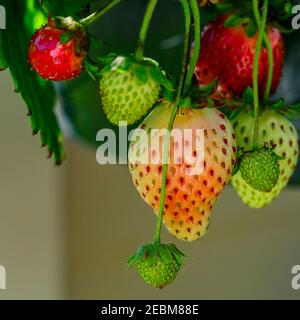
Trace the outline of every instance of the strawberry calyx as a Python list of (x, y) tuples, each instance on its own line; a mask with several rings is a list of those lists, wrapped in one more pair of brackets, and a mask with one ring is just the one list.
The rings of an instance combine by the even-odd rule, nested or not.
[(132, 71), (139, 80), (143, 83), (147, 83), (150, 77), (159, 85), (169, 90), (174, 90), (173, 86), (167, 77), (165, 72), (161, 70), (158, 63), (154, 60), (150, 58), (144, 58), (138, 62), (134, 56), (135, 55), (125, 56), (120, 55), (112, 54), (107, 55), (109, 56), (97, 58), (100, 63), (105, 65), (100, 72), (95, 74), (100, 77), (104, 75), (105, 73), (117, 70), (117, 71), (121, 73), (125, 71)]
[(173, 244), (148, 244), (140, 246), (137, 250), (128, 260), (128, 267), (130, 268), (134, 266), (137, 268), (138, 272), (144, 281), (149, 284), (157, 288), (161, 289), (170, 284), (176, 279), (177, 275), (181, 268), (183, 261), (184, 254)]
[(70, 32), (71, 31), (75, 32), (76, 31), (80, 29), (84, 29), (83, 25), (81, 24), (72, 17), (64, 17), (58, 16), (52, 17), (50, 14), (48, 17), (48, 25), (53, 28), (62, 29)]

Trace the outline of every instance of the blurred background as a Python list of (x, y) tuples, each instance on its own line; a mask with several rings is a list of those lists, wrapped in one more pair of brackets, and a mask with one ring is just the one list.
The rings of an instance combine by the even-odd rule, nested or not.
[[(141, 244), (151, 241), (156, 219), (152, 211), (140, 198), (131, 181), (129, 173), (125, 166), (99, 166), (96, 161), (96, 131), (108, 126), (101, 111), (97, 85), (86, 76), (58, 87), (60, 118), (66, 134), (67, 161), (60, 167), (54, 167), (51, 161), (46, 160), (46, 150), (41, 148), (39, 137), (32, 137), (24, 103), (19, 95), (15, 93), (9, 73), (5, 71), (0, 73), (0, 249), (0, 264), (6, 268), (7, 278), (7, 290), (0, 290), (0, 299), (300, 299), (300, 291), (293, 290), (291, 283), (293, 265), (300, 265), (300, 242), (299, 187), (294, 183), (282, 193), (281, 197), (268, 208), (256, 212), (243, 205), (232, 189), (228, 188), (219, 201), (213, 214), (213, 222), (207, 236), (192, 244), (177, 241), (164, 230), (163, 239), (167, 242), (173, 242), (188, 255), (185, 266), (174, 285), (160, 291), (153, 289), (142, 282), (134, 270), (126, 270), (126, 259)], [(182, 18), (179, 4), (167, 0), (161, 2), (153, 21), (147, 52), (152, 57), (158, 59), (163, 67), (170, 72), (176, 73), (179, 66), (182, 36)], [(102, 54), (110, 51), (128, 53), (134, 48), (146, 1), (142, 0), (132, 0), (117, 8), (106, 16), (95, 26), (94, 31), (103, 41)], [(300, 59), (300, 31), (286, 37), (287, 49), (287, 63), (278, 96), (284, 95), (288, 102), (300, 100), (298, 68)], [(207, 12), (204, 17), (209, 20), (211, 13)], [(294, 182), (300, 182), (299, 177), (295, 176)]]

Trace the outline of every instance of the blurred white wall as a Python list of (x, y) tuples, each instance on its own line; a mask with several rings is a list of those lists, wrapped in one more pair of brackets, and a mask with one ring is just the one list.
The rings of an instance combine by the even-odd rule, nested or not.
[(232, 189), (228, 188), (217, 204), (208, 234), (204, 238), (192, 243), (178, 241), (163, 228), (163, 241), (173, 242), (190, 257), (185, 260), (186, 264), (175, 283), (166, 289), (161, 290), (153, 289), (140, 280), (135, 270), (126, 270), (126, 259), (140, 245), (151, 241), (156, 220), (152, 210), (142, 200), (134, 187), (126, 167), (116, 166), (101, 166), (96, 163), (96, 150), (88, 150), (72, 142), (71, 151), (69, 188), (71, 256), (71, 298), (82, 299), (300, 299), (300, 291), (293, 290), (291, 283), (292, 277), (291, 270), (294, 265), (300, 265), (300, 224), (299, 201), (300, 189), (290, 189), (285, 191), (278, 200), (269, 207), (258, 211), (251, 210), (242, 203)]
[(65, 298), (88, 299), (300, 299), (300, 292), (291, 288), (291, 271), (293, 266), (300, 263), (300, 228), (299, 199), (300, 189), (289, 189), (283, 193), (279, 200), (266, 209), (256, 212), (243, 205), (230, 187), (218, 202), (209, 232), (203, 239), (191, 244), (177, 241), (164, 230), (163, 239), (168, 242), (175, 242), (189, 257), (175, 284), (163, 290), (153, 289), (141, 281), (134, 270), (126, 270), (126, 259), (138, 246), (151, 240), (156, 220), (151, 209), (141, 200), (132, 183), (127, 168), (119, 166), (99, 166), (96, 162), (96, 152), (74, 142), (68, 142), (68, 161), (60, 168), (54, 168), (52, 162), (45, 159), (46, 150), (40, 148), (39, 137), (32, 137), (25, 106), (19, 95), (15, 94), (7, 72), (1, 72), (0, 78), (0, 264), (5, 266), (7, 274), (7, 291), (0, 290), (0, 299), (61, 299)]
[(20, 96), (15, 93), (9, 74), (5, 71), (0, 73), (0, 209), (0, 264), (6, 268), (7, 280), (7, 290), (0, 290), (0, 299), (57, 299), (66, 297), (68, 280), (67, 269), (66, 232), (65, 169), (61, 168), (54, 168), (52, 161), (46, 159), (47, 151), (40, 147), (40, 141), (38, 136), (32, 137), (29, 120), (26, 116), (27, 110)]

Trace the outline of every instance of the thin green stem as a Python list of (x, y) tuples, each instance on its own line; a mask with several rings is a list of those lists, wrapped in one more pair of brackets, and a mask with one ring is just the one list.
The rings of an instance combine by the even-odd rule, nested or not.
[(190, 43), (191, 19), (191, 14), (189, 4), (187, 0), (181, 0), (182, 5), (184, 13), (185, 21), (185, 35), (184, 48), (182, 70), (180, 77), (178, 89), (178, 93), (175, 101), (173, 104), (172, 111), (169, 122), (168, 127), (164, 148), (163, 160), (162, 179), (161, 193), (160, 200), (160, 205), (158, 215), (157, 222), (154, 235), (154, 244), (158, 245), (160, 244), (161, 230), (162, 225), (164, 208), (165, 207), (167, 176), (168, 170), (169, 154), (169, 150), (171, 137), (171, 133), (177, 113), (180, 100), (183, 91), (184, 83), (186, 75), (188, 59)]
[[(167, 176), (168, 170), (169, 150), (171, 137), (171, 133), (177, 113), (178, 105), (174, 103), (172, 108), (172, 112), (170, 118), (166, 135), (165, 139), (164, 150), (163, 159), (162, 178), (162, 182), (160, 200), (160, 205), (158, 215), (157, 222), (154, 235), (154, 244), (158, 245), (160, 244), (161, 232), (162, 225), (163, 219), (163, 215), (165, 207), (166, 193)], [(186, 0), (181, 0), (184, 1)]]
[(158, 0), (149, 0), (149, 1), (144, 17), (142, 25), (140, 32), (138, 44), (135, 55), (137, 61), (138, 60), (139, 61), (143, 59), (144, 49), (149, 27), (152, 19), (153, 14), (157, 4)]
[(195, 43), (193, 55), (190, 64), (187, 74), (185, 83), (184, 92), (185, 94), (190, 89), (195, 69), (199, 58), (201, 46), (201, 19), (199, 7), (197, 0), (190, 0), (190, 3), (193, 16), (195, 33)]
[(265, 32), (264, 38), (264, 42), (266, 46), (268, 54), (268, 75), (264, 97), (264, 101), (266, 104), (268, 100), (270, 95), (272, 86), (273, 78), (274, 61), (273, 50), (270, 40), (267, 34)]
[[(256, 46), (256, 50), (254, 59), (253, 76), (253, 81), (254, 103), (254, 116), (255, 120), (254, 129), (253, 150), (257, 148), (258, 137), (259, 121), (259, 89), (258, 84), (259, 64), (259, 60), (262, 47), (263, 37), (265, 30), (266, 23), (268, 11), (268, 0), (264, 0), (264, 4), (262, 10), (262, 17), (261, 22), (259, 27), (258, 38)], [(257, 4), (257, 0), (253, 0), (253, 9)]]
[(88, 27), (95, 23), (95, 22), (112, 9), (122, 1), (123, 0), (113, 0), (104, 7), (96, 11), (87, 17), (83, 19), (80, 20), (80, 23), (86, 27)]
[[(273, 77), (274, 60), (273, 51), (267, 32), (265, 30), (263, 37), (264, 43), (267, 49), (268, 55), (268, 74), (265, 91), (264, 96), (264, 101), (266, 104), (268, 100), (271, 92)], [(259, 11), (258, 0), (254, 0), (253, 3), (253, 10), (256, 22), (258, 27), (259, 27), (261, 23), (261, 19)]]

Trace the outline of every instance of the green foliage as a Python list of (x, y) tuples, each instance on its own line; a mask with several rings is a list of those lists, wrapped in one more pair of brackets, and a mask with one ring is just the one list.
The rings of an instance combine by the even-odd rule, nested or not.
[(43, 7), (49, 13), (54, 15), (67, 16), (76, 16), (85, 6), (94, 1), (95, 0), (75, 0), (77, 1), (71, 0), (40, 0), (40, 2)]
[(0, 35), (0, 71), (6, 69), (7, 67), (7, 60), (4, 53), (3, 43), (3, 39), (2, 39), (3, 37), (1, 32)]
[(49, 157), (53, 154), (56, 164), (60, 164), (64, 158), (64, 150), (62, 144), (62, 137), (53, 108), (55, 103), (55, 92), (52, 83), (46, 81), (41, 78), (31, 70), (27, 60), (27, 54), (28, 46), (31, 37), (34, 32), (34, 25), (45, 23), (45, 18), (41, 19), (41, 15), (39, 5), (37, 0), (22, 1), (14, 0), (4, 0), (4, 5), (7, 11), (7, 29), (1, 31), (4, 53), (15, 87), (16, 91), (20, 93), (29, 110), (30, 117), (33, 134), (40, 133), (43, 146), (47, 146), (49, 151)]

